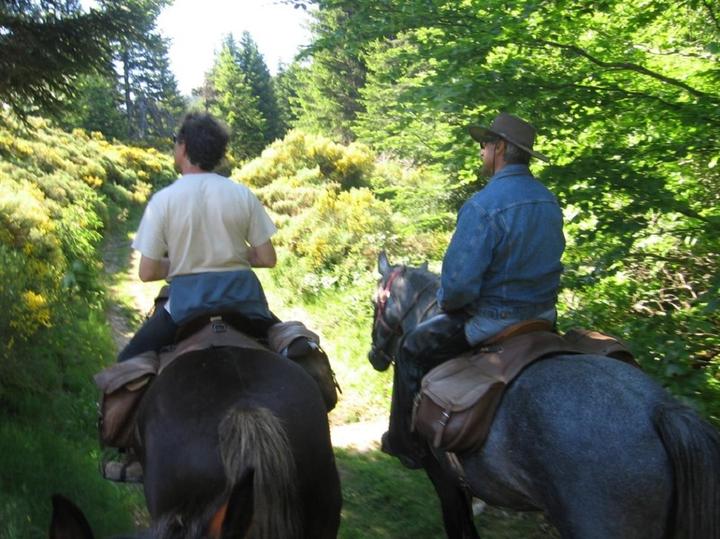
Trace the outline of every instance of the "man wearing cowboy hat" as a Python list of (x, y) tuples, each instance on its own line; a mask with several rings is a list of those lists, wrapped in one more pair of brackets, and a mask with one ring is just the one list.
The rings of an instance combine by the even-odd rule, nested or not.
[(382, 436), (382, 450), (398, 457), (404, 465), (413, 468), (420, 466), (424, 446), (415, 440), (409, 428), (412, 399), (419, 389), (422, 376), (434, 367), (490, 338), (509, 326), (528, 319), (543, 319), (554, 323), (557, 315), (555, 306), (563, 267), (560, 260), (565, 247), (562, 212), (554, 195), (530, 173), (528, 164), (532, 156), (548, 162), (545, 156), (533, 150), (535, 130), (530, 124), (512, 114), (500, 113), (489, 127), (471, 126), (468, 132), (481, 145), (482, 174), (490, 178), (486, 186), (471, 197), (460, 210), (455, 231), (444, 257), (437, 299), (443, 312), (421, 324), (405, 338), (396, 366), (398, 377), (406, 386), (393, 401), (389, 431)]

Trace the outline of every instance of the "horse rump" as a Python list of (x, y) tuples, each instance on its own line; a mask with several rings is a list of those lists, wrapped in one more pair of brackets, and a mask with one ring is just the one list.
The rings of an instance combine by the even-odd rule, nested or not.
[[(247, 408), (235, 407), (224, 416), (218, 427), (220, 453), (226, 479), (226, 487), (222, 494), (212, 503), (204, 505), (202, 513), (193, 515), (189, 506), (165, 515), (155, 523), (152, 536), (166, 539), (177, 537), (190, 538), (203, 538), (274, 539), (278, 538), (299, 539), (302, 534), (302, 524), (300, 516), (296, 466), (288, 438), (280, 420), (267, 408)], [(190, 503), (196, 509), (204, 504)]]
[(720, 434), (708, 423), (687, 407), (677, 403), (667, 402), (655, 408), (653, 416), (654, 424), (671, 461), (674, 475), (675, 493), (674, 511), (670, 514), (669, 530), (673, 530), (672, 537), (686, 539), (697, 538), (720, 539)]

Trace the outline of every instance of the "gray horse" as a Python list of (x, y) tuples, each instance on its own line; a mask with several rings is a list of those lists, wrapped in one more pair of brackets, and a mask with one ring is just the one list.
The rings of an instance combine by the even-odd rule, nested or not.
[[(560, 355), (532, 363), (508, 388), (498, 408), (488, 438), (480, 450), (459, 454), (471, 494), (493, 505), (516, 510), (541, 510), (564, 538), (584, 539), (663, 538), (720, 539), (720, 437), (714, 428), (676, 400), (640, 370), (616, 360), (589, 355)], [(381, 309), (376, 306), (369, 360), (380, 371), (395, 358), (404, 334), (438, 310), (434, 304), (439, 278), (425, 269), (390, 265), (383, 253), (379, 260)], [(446, 534), (450, 538), (477, 538), (468, 493), (458, 481), (441, 452), (436, 451), (422, 463), (440, 498)]]

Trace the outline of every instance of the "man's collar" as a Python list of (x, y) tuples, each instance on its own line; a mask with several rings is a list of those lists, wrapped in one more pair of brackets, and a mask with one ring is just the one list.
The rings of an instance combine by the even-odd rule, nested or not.
[(528, 166), (523, 164), (509, 164), (505, 166), (491, 177), (490, 181), (501, 179), (505, 177), (511, 176), (526, 175), (532, 176)]

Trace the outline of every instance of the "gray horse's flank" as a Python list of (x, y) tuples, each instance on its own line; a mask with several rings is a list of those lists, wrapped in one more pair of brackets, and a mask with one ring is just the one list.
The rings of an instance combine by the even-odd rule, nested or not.
[(618, 361), (594, 356), (558, 356), (534, 364), (508, 389), (493, 424), (489, 438), (481, 451), (465, 455), (462, 460), (472, 487), (480, 497), (491, 503), (520, 510), (541, 509), (564, 537), (595, 538), (720, 537), (718, 493), (720, 489), (720, 443), (717, 432), (693, 412), (675, 401), (643, 373)]

